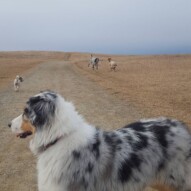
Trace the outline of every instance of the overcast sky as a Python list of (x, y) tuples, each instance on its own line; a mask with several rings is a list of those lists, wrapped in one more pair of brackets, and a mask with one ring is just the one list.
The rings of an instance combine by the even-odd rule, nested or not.
[(191, 0), (0, 0), (0, 51), (6, 50), (45, 50), (90, 52), (119, 54), (152, 54), (185, 53), (191, 53)]

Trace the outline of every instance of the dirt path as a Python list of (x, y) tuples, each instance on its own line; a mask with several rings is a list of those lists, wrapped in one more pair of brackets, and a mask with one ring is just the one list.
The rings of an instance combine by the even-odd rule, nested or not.
[(74, 70), (75, 66), (66, 61), (64, 62), (53, 62), (47, 62), (39, 65), (25, 75), (25, 80), (20, 92), (14, 92), (11, 85), (1, 91), (0, 92), (0, 105), (1, 109), (0, 118), (0, 145), (0, 191), (33, 191), (37, 190), (36, 183), (36, 169), (35, 158), (28, 148), (29, 137), (25, 140), (18, 139), (13, 136), (7, 126), (9, 121), (21, 113), (25, 103), (29, 97), (37, 93), (42, 90), (50, 89), (60, 93), (68, 100), (73, 102), (80, 114), (84, 116), (88, 122), (92, 123), (105, 129), (111, 129), (118, 128), (126, 124), (142, 117), (141, 114), (132, 107), (132, 105), (117, 99), (115, 95), (111, 95), (99, 86)]

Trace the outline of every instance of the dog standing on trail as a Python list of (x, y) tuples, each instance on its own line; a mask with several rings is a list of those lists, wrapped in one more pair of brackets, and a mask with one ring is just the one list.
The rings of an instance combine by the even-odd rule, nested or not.
[(15, 79), (14, 80), (14, 89), (15, 91), (19, 91), (21, 85), (21, 81), (22, 83), (24, 81), (22, 77), (18, 75), (17, 75)]

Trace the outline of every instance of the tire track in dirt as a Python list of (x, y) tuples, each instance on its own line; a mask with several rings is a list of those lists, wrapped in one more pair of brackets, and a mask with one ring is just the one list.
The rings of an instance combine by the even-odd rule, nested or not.
[(105, 129), (111, 129), (118, 128), (141, 117), (141, 115), (129, 104), (117, 99), (115, 96), (111, 95), (99, 86), (74, 70), (74, 66), (69, 62), (54, 61), (56, 62), (50, 61), (37, 66), (31, 72), (26, 74), (25, 79), (20, 92), (14, 92), (10, 84), (7, 88), (0, 91), (0, 104), (1, 108), (0, 121), (0, 128), (1, 132), (0, 137), (0, 141), (1, 145), (0, 150), (0, 190), (5, 191), (33, 191), (37, 190), (36, 184), (36, 169), (35, 158), (31, 153), (28, 147), (29, 138), (22, 140), (16, 138), (11, 133), (7, 126), (9, 121), (20, 114), (28, 98), (42, 90), (50, 89), (60, 93), (68, 100), (73, 102), (80, 114), (84, 116), (88, 122), (92, 123)]

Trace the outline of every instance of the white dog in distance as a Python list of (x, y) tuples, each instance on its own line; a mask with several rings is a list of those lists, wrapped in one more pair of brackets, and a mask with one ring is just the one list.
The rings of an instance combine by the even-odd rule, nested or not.
[(14, 80), (14, 89), (15, 91), (19, 91), (21, 85), (21, 81), (22, 83), (24, 81), (22, 77), (18, 75), (17, 75), (15, 79)]

